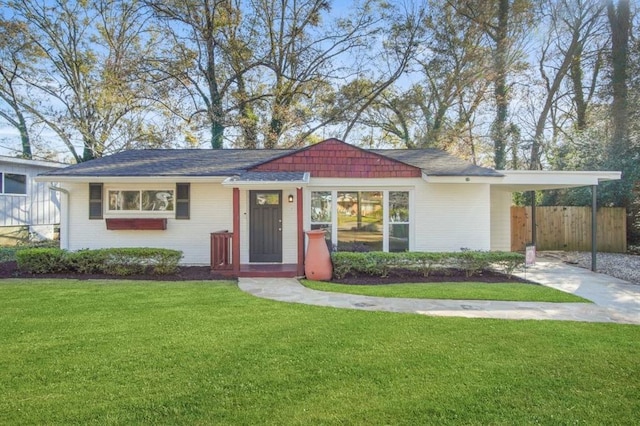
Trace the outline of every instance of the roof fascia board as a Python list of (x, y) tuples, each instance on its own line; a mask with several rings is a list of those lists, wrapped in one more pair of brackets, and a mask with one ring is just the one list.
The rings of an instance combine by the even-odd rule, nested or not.
[(342, 178), (334, 178), (323, 177), (319, 178), (311, 178), (308, 187), (335, 188), (353, 188), (372, 187), (376, 188), (385, 187), (401, 187), (414, 186), (420, 183), (421, 179), (416, 177), (412, 178), (352, 178), (348, 179)]
[(531, 185), (533, 186), (550, 185), (558, 188), (563, 186), (572, 187), (597, 185), (601, 182), (619, 180), (621, 179), (621, 172), (617, 171), (520, 171), (499, 171), (504, 175), (504, 179), (498, 184), (505, 185)]
[(20, 165), (46, 168), (57, 169), (64, 168), (70, 166), (71, 164), (58, 163), (39, 160), (33, 160), (17, 158), (4, 156), (0, 156), (0, 163), (16, 164)]
[(476, 184), (481, 183), (487, 183), (494, 184), (501, 181), (504, 177), (502, 176), (462, 176), (458, 175), (454, 176), (440, 176), (428, 175), (424, 172), (421, 179), (428, 183), (439, 184), (467, 184), (472, 183)]
[(241, 187), (256, 187), (263, 188), (267, 186), (272, 187), (288, 187), (296, 188), (304, 186), (307, 186), (310, 180), (310, 172), (305, 172), (302, 179), (298, 180), (286, 181), (263, 181), (259, 180), (249, 181), (240, 181), (234, 180), (234, 176), (225, 178), (222, 182), (222, 186)]
[(161, 182), (199, 182), (222, 183), (228, 176), (190, 176), (186, 175), (166, 176), (78, 176), (69, 176), (41, 175), (33, 179), (37, 182), (50, 182), (73, 183), (91, 182), (92, 183), (138, 183)]

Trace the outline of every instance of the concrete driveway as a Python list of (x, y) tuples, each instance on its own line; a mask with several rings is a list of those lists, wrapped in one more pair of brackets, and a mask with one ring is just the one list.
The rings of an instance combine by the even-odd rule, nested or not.
[(572, 293), (594, 302), (593, 304), (583, 303), (514, 302), (496, 301), (416, 299), (372, 297), (319, 291), (309, 289), (301, 285), (296, 279), (276, 278), (239, 278), (239, 289), (258, 297), (285, 302), (350, 309), (409, 313), (436, 316), (479, 318), (551, 320), (562, 320), (592, 322), (608, 322), (640, 325), (640, 286), (605, 275), (596, 273), (556, 261), (542, 260), (533, 267), (516, 275), (562, 291)]

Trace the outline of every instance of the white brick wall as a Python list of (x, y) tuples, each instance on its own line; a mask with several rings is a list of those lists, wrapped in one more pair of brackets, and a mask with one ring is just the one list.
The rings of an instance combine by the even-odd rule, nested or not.
[(510, 209), (512, 202), (512, 196), (511, 192), (492, 187), (490, 192), (491, 198), (491, 250), (502, 251), (511, 251), (511, 218)]
[(431, 184), (425, 183), (416, 187), (415, 194), (415, 214), (414, 218), (416, 242), (413, 250), (420, 251), (458, 251), (462, 248), (468, 248), (476, 250), (490, 250), (490, 203), (489, 184), (474, 184), (470, 183), (456, 184)]
[[(438, 184), (427, 183), (420, 179), (392, 180), (367, 180), (346, 182), (342, 180), (322, 179), (317, 182), (313, 180), (308, 188), (304, 191), (305, 229), (309, 229), (308, 206), (310, 191), (323, 188), (346, 189), (346, 185), (354, 189), (399, 189), (411, 191), (412, 251), (457, 251), (464, 247), (477, 250), (506, 249), (510, 242), (508, 223), (509, 216), (510, 194), (490, 190), (490, 185), (485, 183)], [(191, 183), (190, 220), (176, 220), (173, 213), (155, 215), (135, 213), (134, 217), (168, 217), (168, 226), (166, 231), (110, 231), (106, 229), (105, 220), (88, 220), (88, 183), (65, 183), (64, 188), (70, 191), (69, 222), (63, 216), (61, 226), (70, 223), (71, 233), (61, 232), (62, 246), (71, 250), (88, 248), (125, 247), (158, 247), (182, 250), (184, 254), (183, 264), (210, 265), (210, 232), (233, 230), (233, 190), (218, 183), (206, 183)], [(288, 194), (296, 195), (295, 189), (283, 189), (282, 194), (283, 220), (283, 263), (297, 263), (297, 237), (296, 202), (288, 203)], [(249, 210), (249, 190), (241, 189), (240, 198), (241, 263), (249, 263)], [(142, 184), (118, 184), (104, 183), (105, 196), (109, 189), (153, 189), (174, 188), (176, 183)], [(109, 213), (105, 211), (105, 217), (122, 217), (127, 215)]]
[[(154, 215), (140, 213), (121, 215), (105, 213), (105, 217), (167, 217), (168, 221), (167, 229), (163, 231), (117, 231), (107, 230), (105, 220), (88, 220), (88, 183), (71, 184), (66, 182), (63, 187), (70, 191), (71, 200), (69, 221), (71, 230), (68, 240), (66, 233), (62, 231), (62, 246), (71, 250), (77, 250), (85, 248), (129, 247), (154, 247), (180, 250), (184, 252), (183, 264), (210, 265), (210, 233), (225, 230), (232, 231), (232, 190), (217, 183), (191, 183), (190, 220), (176, 220), (173, 213)], [(109, 188), (128, 189), (154, 189), (175, 188), (175, 183), (160, 183), (155, 185), (151, 184), (104, 184), (105, 195)], [(62, 226), (66, 223), (63, 217)]]

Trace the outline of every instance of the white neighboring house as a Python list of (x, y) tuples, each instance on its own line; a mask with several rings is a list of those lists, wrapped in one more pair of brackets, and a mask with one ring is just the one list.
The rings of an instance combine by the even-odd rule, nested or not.
[(39, 174), (49, 172), (66, 167), (67, 164), (0, 156), (0, 243), (7, 244), (15, 243), (17, 238), (29, 236), (34, 239), (53, 239), (55, 229), (60, 225), (60, 201), (58, 193), (50, 190), (50, 182), (37, 182), (33, 179)]
[(306, 229), (325, 229), (328, 243), (340, 250), (419, 251), (510, 250), (510, 210), (513, 192), (596, 185), (603, 181), (620, 179), (620, 172), (570, 172), (500, 171), (473, 165), (437, 149), (395, 150), (365, 150), (335, 139), (328, 140), (296, 150), (141, 150), (127, 151), (42, 174), (38, 180), (59, 183), (62, 193), (61, 247), (69, 250), (112, 247), (161, 247), (182, 250), (185, 264), (205, 265), (238, 276), (294, 276), (303, 274)]

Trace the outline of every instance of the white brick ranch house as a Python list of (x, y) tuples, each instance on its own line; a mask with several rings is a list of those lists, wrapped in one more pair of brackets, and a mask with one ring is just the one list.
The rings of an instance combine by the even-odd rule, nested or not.
[(237, 276), (257, 274), (287, 276), (302, 275), (305, 245), (305, 230), (325, 229), (331, 244), (341, 250), (424, 251), (457, 251), (463, 248), (478, 250), (510, 250), (510, 208), (514, 191), (598, 185), (602, 181), (620, 179), (620, 172), (555, 172), (499, 171), (470, 164), (442, 151), (433, 149), (399, 150), (364, 150), (333, 138), (296, 150), (132, 150), (42, 174), (38, 179), (60, 185), (62, 198), (61, 247), (70, 250), (111, 247), (162, 247), (184, 251), (183, 264), (211, 266)]

